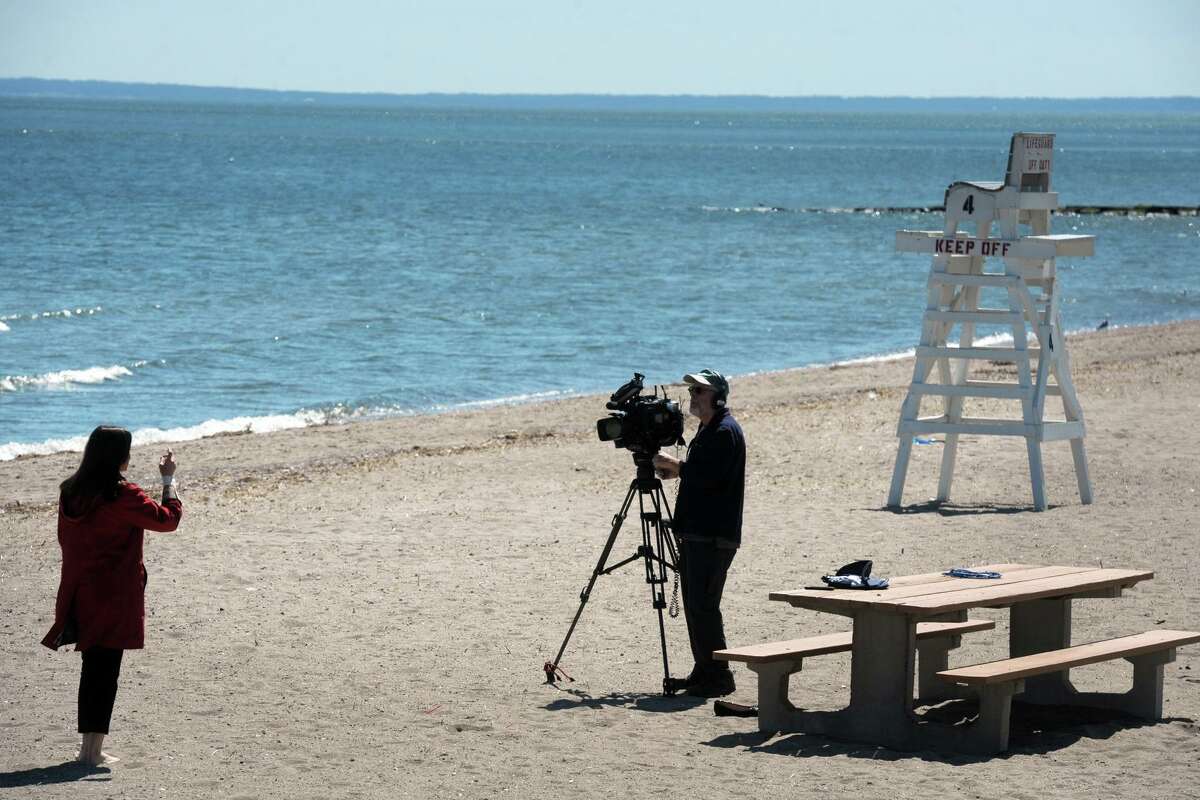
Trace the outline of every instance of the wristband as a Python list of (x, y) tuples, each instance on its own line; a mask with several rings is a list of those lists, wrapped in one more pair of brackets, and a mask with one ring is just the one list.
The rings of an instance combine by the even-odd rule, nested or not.
[(173, 486), (174, 482), (174, 475), (161, 475), (162, 483), (163, 487)]

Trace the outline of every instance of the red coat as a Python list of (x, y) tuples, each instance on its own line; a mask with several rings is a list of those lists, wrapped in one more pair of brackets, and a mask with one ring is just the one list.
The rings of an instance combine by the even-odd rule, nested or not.
[(41, 643), (52, 649), (74, 642), (78, 651), (97, 646), (117, 649), (141, 649), (144, 643), (144, 604), (145, 570), (142, 562), (144, 529), (162, 532), (175, 531), (182, 517), (182, 503), (177, 499), (170, 499), (160, 506), (135, 484), (121, 483), (117, 498), (101, 505), (83, 517), (74, 518), (66, 515), (60, 505), (58, 519), (58, 536), (63, 558), (53, 626)]

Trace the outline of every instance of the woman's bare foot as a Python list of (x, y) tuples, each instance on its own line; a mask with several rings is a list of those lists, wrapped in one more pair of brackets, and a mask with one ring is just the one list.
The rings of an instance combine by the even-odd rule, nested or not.
[(108, 766), (116, 763), (120, 761), (119, 757), (113, 756), (107, 753), (101, 752), (97, 757), (90, 757), (79, 756), (76, 761), (85, 766), (93, 767)]
[(92, 752), (93, 746), (92, 741), (94, 734), (88, 733), (83, 733), (79, 752), (76, 761), (82, 764), (90, 764), (92, 757)]
[(76, 760), (80, 763), (90, 766), (105, 766), (120, 762), (119, 758), (102, 751), (102, 746), (105, 734), (96, 733), (83, 734), (79, 755)]

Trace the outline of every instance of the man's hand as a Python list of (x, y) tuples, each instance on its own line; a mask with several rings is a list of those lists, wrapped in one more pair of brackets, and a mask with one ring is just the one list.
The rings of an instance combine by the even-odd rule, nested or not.
[(677, 459), (671, 456), (659, 453), (654, 456), (652, 460), (657, 475), (661, 478), (678, 478), (680, 472), (681, 462)]
[(176, 463), (174, 459), (172, 450), (168, 449), (166, 453), (160, 458), (159, 465), (160, 474), (163, 476), (170, 476), (174, 474), (176, 470)]

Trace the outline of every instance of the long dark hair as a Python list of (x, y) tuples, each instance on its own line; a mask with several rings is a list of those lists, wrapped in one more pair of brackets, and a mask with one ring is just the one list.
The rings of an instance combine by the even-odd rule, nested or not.
[(76, 517), (85, 516), (102, 503), (116, 499), (123, 478), (119, 469), (129, 460), (132, 436), (124, 427), (100, 426), (93, 430), (85, 447), (80, 466), (75, 473), (60, 484), (60, 505), (65, 514)]

